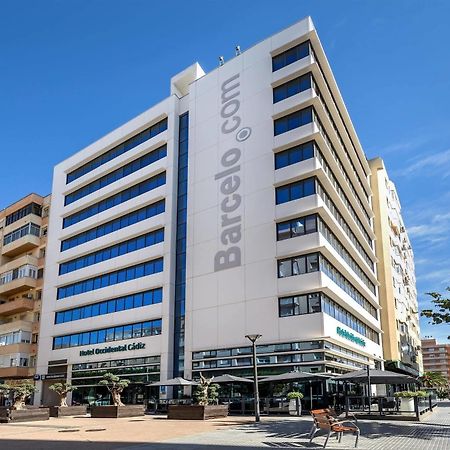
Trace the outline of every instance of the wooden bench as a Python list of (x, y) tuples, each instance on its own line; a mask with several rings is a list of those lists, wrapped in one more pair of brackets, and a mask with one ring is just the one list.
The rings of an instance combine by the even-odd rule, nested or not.
[(346, 432), (356, 433), (355, 448), (357, 448), (360, 432), (360, 431), (355, 422), (348, 420), (338, 420), (335, 416), (331, 415), (331, 411), (328, 409), (322, 409), (320, 410), (312, 410), (311, 413), (314, 422), (310, 434), (310, 443), (311, 443), (316, 434), (321, 430), (328, 432), (323, 448), (325, 448), (332, 433), (336, 433), (337, 438), (341, 443), (342, 435)]

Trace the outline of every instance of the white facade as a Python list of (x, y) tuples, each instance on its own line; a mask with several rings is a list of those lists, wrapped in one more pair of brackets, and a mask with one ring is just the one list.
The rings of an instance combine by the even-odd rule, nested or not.
[[(262, 334), (258, 344), (279, 347), (261, 347), (260, 371), (285, 371), (295, 367), (301, 370), (340, 373), (382, 360), (381, 344), (376, 342), (380, 327), (374, 262), (371, 199), (368, 165), (309, 17), (247, 50), (207, 75), (196, 64), (172, 79), (172, 96), (55, 167), (37, 374), (59, 373), (67, 367), (67, 378), (74, 378), (73, 365), (101, 363), (105, 361), (146, 357), (160, 357), (160, 368), (153, 373), (165, 379), (184, 370), (185, 377), (197, 376), (198, 371), (247, 373), (251, 368), (246, 334)], [(162, 333), (119, 341), (54, 349), (56, 337), (162, 318)], [(55, 312), (160, 287), (163, 293), (161, 303), (55, 324)], [(69, 296), (57, 300), (58, 288), (157, 258), (165, 260), (163, 272), (78, 294), (68, 290)], [(61, 252), (61, 241), (164, 198), (166, 212)], [(164, 227), (164, 242), (59, 275), (60, 264)], [(62, 229), (62, 219), (164, 171), (166, 184)], [(64, 196), (165, 144), (168, 155), (64, 207)], [(66, 175), (164, 118), (169, 118), (166, 130), (66, 185)], [(315, 300), (315, 312), (297, 315), (279, 314), (279, 298), (322, 292), (334, 306), (336, 319)], [(316, 232), (277, 241), (277, 224), (317, 214)], [(274, 154), (314, 141), (314, 155), (275, 170)], [(180, 207), (186, 199), (178, 186), (184, 181), (182, 158), (178, 158), (187, 135), (179, 132), (180, 115), (189, 113), (187, 192), (187, 213)], [(311, 86), (274, 104), (273, 89), (305, 74)], [(272, 58), (304, 42), (307, 54), (273, 72)], [(277, 122), (279, 134), (274, 133), (274, 121), (309, 107), (310, 121), (283, 133), (284, 122)], [(308, 254), (308, 273), (287, 277), (282, 260)], [(145, 348), (96, 354), (95, 349), (144, 342)], [(307, 185), (293, 185), (289, 195), (296, 196), (302, 187), (305, 196), (281, 203), (287, 190), (278, 188), (312, 178)], [(336, 304), (347, 311), (347, 316), (337, 312)], [(183, 223), (186, 218), (187, 236), (184, 241)], [(291, 312), (303, 312), (303, 303)], [(301, 258), (290, 267), (300, 268)], [(295, 125), (297, 118), (293, 117), (287, 126)], [(93, 355), (79, 352), (94, 349)], [(357, 332), (369, 328), (371, 334)]]

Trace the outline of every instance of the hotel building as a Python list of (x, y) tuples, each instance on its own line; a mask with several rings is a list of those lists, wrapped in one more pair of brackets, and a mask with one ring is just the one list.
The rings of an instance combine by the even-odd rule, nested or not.
[(48, 217), (50, 204), (50, 196), (42, 197), (36, 194), (31, 194), (0, 212), (0, 382), (7, 382), (11, 379), (33, 378), (36, 360), (42, 291), (43, 274), (46, 248)]
[(206, 75), (197, 63), (170, 79), (170, 97), (58, 165), (54, 170), (53, 192), (38, 367), (41, 398), (36, 401), (50, 402), (48, 383), (55, 379), (67, 379), (79, 387), (75, 394), (77, 401), (93, 401), (101, 395), (97, 383), (102, 373), (110, 370), (133, 381), (124, 398), (128, 402), (141, 402), (150, 395), (146, 383), (179, 375), (187, 377), (225, 373), (248, 376), (252, 369), (251, 347), (245, 335), (259, 333), (258, 360), (260, 375), (294, 370), (335, 374), (380, 364), (383, 360), (379, 311), (369, 166), (310, 18), (305, 19), (252, 47)]
[(381, 307), (381, 318), (383, 351), (386, 369), (402, 372), (410, 375), (417, 376), (422, 372), (422, 360), (416, 284), (413, 252), (401, 213), (401, 206), (395, 185), (389, 178), (384, 163), (380, 157), (369, 161), (372, 173), (371, 184), (373, 194), (372, 203), (375, 215), (374, 220), (374, 228), (376, 236), (377, 275), (380, 283), (379, 290), (379, 299)]

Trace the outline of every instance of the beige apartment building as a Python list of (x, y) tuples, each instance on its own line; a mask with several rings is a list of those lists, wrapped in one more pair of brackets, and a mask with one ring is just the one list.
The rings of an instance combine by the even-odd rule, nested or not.
[(422, 344), (423, 361), (424, 371), (439, 372), (446, 377), (446, 378), (450, 384), (450, 344), (440, 344), (436, 342), (436, 339), (427, 337), (421, 340)]
[(416, 376), (423, 371), (422, 362), (418, 309), (413, 250), (402, 218), (400, 201), (394, 184), (389, 178), (381, 157), (369, 161), (372, 173), (371, 180), (372, 196), (374, 215), (374, 228), (376, 237), (377, 275), (380, 284), (379, 289), (379, 299), (381, 307), (381, 318), (383, 351), (386, 369), (407, 373)]
[(50, 199), (50, 195), (45, 197), (35, 194), (30, 194), (0, 212), (0, 381), (34, 377), (39, 329), (43, 277)]

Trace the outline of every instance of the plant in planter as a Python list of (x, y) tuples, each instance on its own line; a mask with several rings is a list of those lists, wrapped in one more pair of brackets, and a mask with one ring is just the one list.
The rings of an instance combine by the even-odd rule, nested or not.
[(124, 405), (121, 399), (121, 395), (125, 388), (130, 384), (130, 380), (122, 379), (118, 376), (112, 373), (105, 373), (102, 380), (98, 384), (107, 388), (111, 394), (113, 405), (103, 406), (91, 405), (91, 417), (101, 418), (99, 417), (108, 418), (129, 417), (140, 416), (144, 415), (144, 407), (142, 404)]
[(198, 405), (204, 406), (218, 403), (218, 395), (219, 385), (212, 383), (212, 378), (208, 379), (200, 373), (200, 384), (198, 385), (194, 394), (194, 397)]
[(26, 381), (15, 384), (4, 384), (0, 385), (0, 393), (6, 396), (11, 394), (13, 399), (13, 404), (10, 409), (17, 410), (21, 410), (25, 409), (25, 401), (35, 392), (36, 388), (31, 381)]
[(60, 407), (68, 407), (67, 401), (67, 397), (68, 393), (73, 391), (77, 389), (76, 387), (67, 382), (61, 383), (58, 382), (53, 384), (49, 386), (49, 389), (53, 391), (57, 394), (58, 394), (60, 402)]
[(410, 412), (414, 412), (414, 398), (425, 397), (428, 395), (425, 391), (402, 391), (394, 393), (394, 397), (402, 399), (401, 400), (400, 399), (401, 403), (400, 409), (406, 411)]
[(301, 415), (301, 399), (303, 399), (304, 395), (300, 392), (296, 391), (292, 391), (287, 394), (287, 398), (289, 399), (289, 414), (292, 415), (297, 415), (297, 416)]
[(53, 417), (67, 416), (80, 415), (85, 415), (87, 411), (87, 405), (69, 406), (67, 403), (67, 396), (69, 392), (72, 392), (77, 389), (76, 387), (67, 382), (62, 383), (58, 382), (51, 385), (49, 389), (55, 392), (59, 397), (60, 406), (50, 406), (50, 416)]

